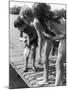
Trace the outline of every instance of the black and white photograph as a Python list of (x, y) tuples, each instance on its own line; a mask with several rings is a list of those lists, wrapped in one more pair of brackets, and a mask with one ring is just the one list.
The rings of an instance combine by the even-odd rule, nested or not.
[(67, 82), (66, 81), (66, 15), (67, 11), (66, 4), (55, 3), (37, 2), (18, 1), (9, 1), (9, 87), (10, 89), (27, 88), (34, 88), (47, 87), (66, 86)]

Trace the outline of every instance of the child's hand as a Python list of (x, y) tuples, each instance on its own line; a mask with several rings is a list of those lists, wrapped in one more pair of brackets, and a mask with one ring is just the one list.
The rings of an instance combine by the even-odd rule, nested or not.
[(45, 33), (46, 32), (42, 32), (45, 36), (46, 37), (52, 40), (53, 40), (54, 37), (50, 35)]
[(57, 36), (56, 36), (52, 39), (55, 40), (61, 40), (66, 39), (66, 35), (59, 35)]

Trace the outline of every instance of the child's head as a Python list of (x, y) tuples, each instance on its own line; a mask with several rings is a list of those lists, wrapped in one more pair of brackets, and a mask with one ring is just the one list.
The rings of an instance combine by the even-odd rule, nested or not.
[(34, 3), (32, 7), (34, 14), (38, 17), (40, 17), (49, 16), (50, 12), (50, 6), (45, 3)]
[(25, 6), (21, 8), (20, 13), (20, 18), (24, 20), (25, 23), (29, 24), (33, 21), (34, 17), (33, 13), (31, 8), (25, 5)]

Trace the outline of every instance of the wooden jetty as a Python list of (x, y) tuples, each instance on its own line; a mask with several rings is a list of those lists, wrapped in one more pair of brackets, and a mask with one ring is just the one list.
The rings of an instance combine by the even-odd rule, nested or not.
[[(14, 57), (10, 57), (10, 63), (11, 65), (15, 70), (18, 74), (24, 81), (29, 87), (43, 87), (43, 86), (52, 86), (54, 84), (54, 81), (55, 81), (55, 65), (54, 62), (55, 62), (55, 59), (52, 60), (52, 62), (50, 62), (50, 66), (49, 65), (50, 69), (49, 69), (49, 78), (50, 80), (49, 80), (49, 84), (48, 85), (43, 84), (41, 85), (41, 84), (38, 84), (39, 81), (42, 81), (42, 79), (40, 80), (37, 79), (43, 77), (44, 74), (43, 66), (39, 66), (38, 68), (41, 68), (36, 72), (36, 71), (34, 71), (32, 69), (29, 69), (29, 71), (28, 72), (24, 72), (25, 69), (25, 61), (24, 60), (22, 60), (23, 59), (23, 56), (20, 56), (19, 57), (17, 56), (16, 57), (14, 56)], [(29, 66), (30, 66), (30, 63)], [(21, 60), (20, 59), (21, 59)]]

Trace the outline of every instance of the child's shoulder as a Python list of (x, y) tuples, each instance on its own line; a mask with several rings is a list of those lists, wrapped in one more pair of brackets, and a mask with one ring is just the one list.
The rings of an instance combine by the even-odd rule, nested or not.
[(39, 20), (35, 18), (34, 21), (34, 23), (39, 23)]
[(39, 20), (35, 18), (33, 22), (34, 27), (39, 25), (40, 24)]

